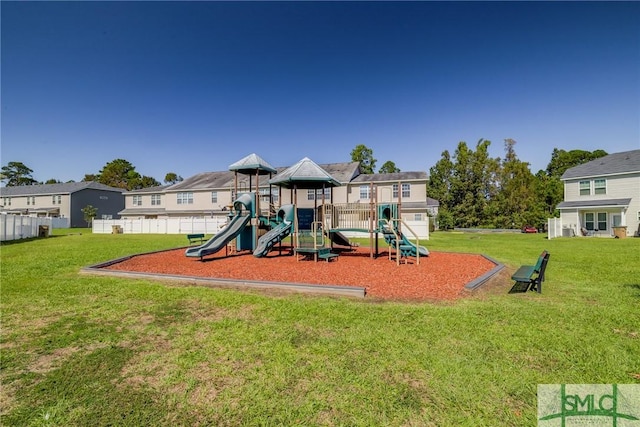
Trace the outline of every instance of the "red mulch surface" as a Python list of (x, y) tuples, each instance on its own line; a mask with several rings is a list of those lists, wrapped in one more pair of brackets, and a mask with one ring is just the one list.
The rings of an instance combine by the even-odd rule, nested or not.
[(429, 257), (420, 257), (420, 265), (415, 264), (415, 259), (410, 259), (408, 264), (397, 265), (394, 260), (389, 261), (387, 252), (383, 251), (377, 259), (370, 258), (368, 248), (360, 248), (352, 252), (343, 252), (335, 261), (296, 260), (296, 256), (290, 256), (288, 249), (280, 256), (275, 249), (268, 257), (257, 258), (247, 251), (231, 256), (225, 256), (224, 250), (203, 259), (185, 257), (185, 248), (135, 256), (105, 268), (115, 270), (215, 278), (236, 279), (259, 281), (366, 287), (367, 296), (379, 299), (412, 301), (435, 300), (454, 300), (469, 293), (464, 289), (466, 284), (493, 269), (495, 264), (480, 255), (442, 252), (430, 252)]

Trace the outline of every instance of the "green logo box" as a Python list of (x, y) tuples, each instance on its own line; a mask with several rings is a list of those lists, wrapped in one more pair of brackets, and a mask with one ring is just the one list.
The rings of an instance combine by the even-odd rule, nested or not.
[(640, 384), (538, 384), (538, 427), (576, 427), (580, 426), (599, 427), (640, 427)]

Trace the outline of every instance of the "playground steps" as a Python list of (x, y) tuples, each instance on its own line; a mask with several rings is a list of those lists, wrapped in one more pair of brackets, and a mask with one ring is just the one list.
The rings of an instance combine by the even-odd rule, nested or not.
[(328, 262), (333, 259), (337, 259), (338, 255), (339, 254), (331, 253), (331, 248), (327, 247), (309, 248), (300, 247), (295, 249), (295, 251), (298, 255), (302, 255), (308, 258), (308, 257), (313, 256), (315, 260), (320, 259), (327, 260)]
[(339, 255), (334, 253), (328, 252), (324, 253), (320, 253), (318, 254), (318, 258), (326, 260), (328, 262), (329, 262), (333, 259), (337, 259)]

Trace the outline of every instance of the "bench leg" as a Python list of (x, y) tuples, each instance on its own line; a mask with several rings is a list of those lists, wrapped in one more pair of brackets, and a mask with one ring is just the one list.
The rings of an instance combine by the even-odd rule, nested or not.
[(530, 290), (535, 291), (536, 291), (539, 293), (541, 293), (542, 281), (539, 279), (541, 278), (538, 278), (531, 281), (531, 285)]

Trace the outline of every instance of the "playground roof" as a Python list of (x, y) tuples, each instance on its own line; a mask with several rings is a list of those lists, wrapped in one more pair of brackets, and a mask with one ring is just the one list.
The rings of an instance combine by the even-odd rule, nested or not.
[(255, 174), (256, 172), (260, 175), (265, 175), (271, 173), (275, 173), (276, 169), (258, 155), (253, 153), (230, 165), (229, 168), (230, 171), (236, 171), (245, 174)]
[(272, 185), (278, 185), (285, 188), (292, 188), (295, 186), (300, 188), (315, 189), (319, 188), (341, 186), (340, 182), (309, 158), (305, 157), (297, 163), (280, 173), (269, 181)]

